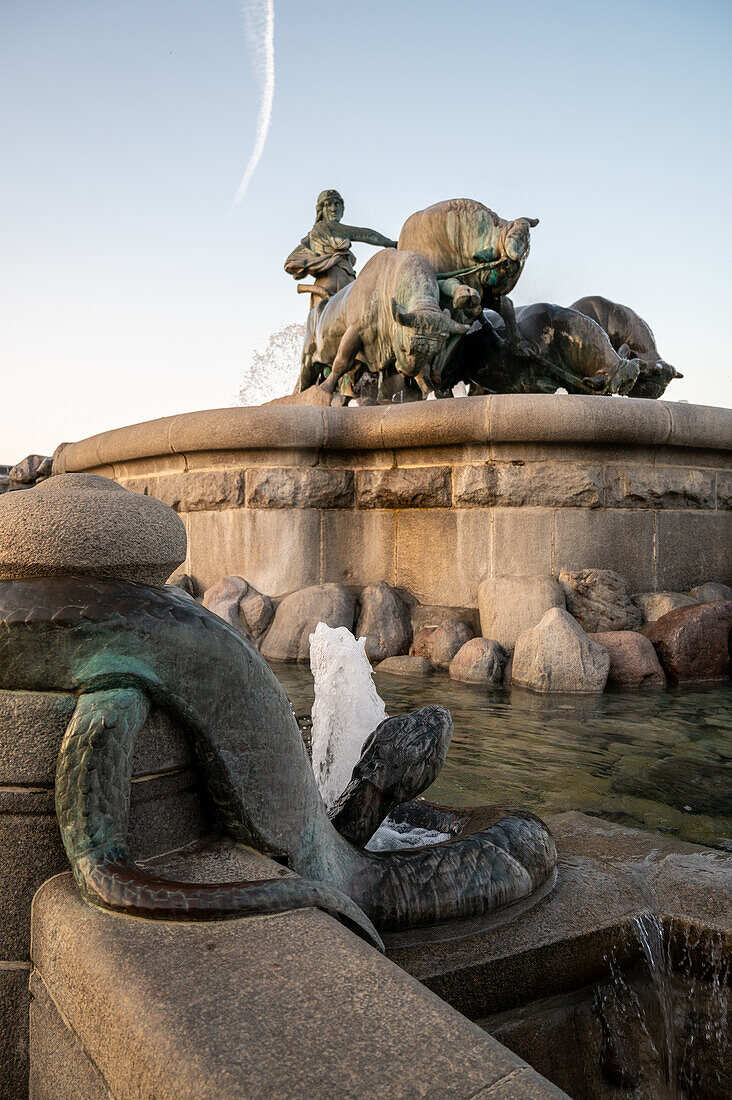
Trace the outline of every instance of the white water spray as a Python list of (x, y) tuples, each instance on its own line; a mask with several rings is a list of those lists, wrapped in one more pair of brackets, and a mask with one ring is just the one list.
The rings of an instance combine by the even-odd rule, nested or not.
[(252, 52), (254, 70), (260, 85), (260, 103), (256, 126), (255, 144), (232, 205), (232, 209), (242, 200), (262, 156), (272, 116), (275, 82), (274, 35), (274, 0), (243, 0), (242, 7), (246, 38)]
[(332, 628), (321, 622), (310, 636), (310, 663), (315, 682), (315, 699), (312, 711), (312, 754), (313, 768), (320, 792), (327, 807), (331, 806), (346, 787), (367, 738), (387, 716), (386, 708), (373, 683), (371, 666), (365, 652), (365, 638), (358, 639), (345, 627)]
[[(331, 807), (350, 781), (353, 769), (361, 755), (364, 743), (377, 726), (388, 717), (385, 706), (374, 685), (371, 666), (365, 652), (365, 637), (357, 639), (346, 627), (332, 628), (321, 622), (310, 636), (310, 662), (315, 684), (315, 699), (312, 710), (312, 764), (319, 790), (327, 807)], [(377, 851), (419, 847), (442, 842), (450, 838), (449, 834), (412, 826), (387, 817), (366, 846), (368, 850)]]

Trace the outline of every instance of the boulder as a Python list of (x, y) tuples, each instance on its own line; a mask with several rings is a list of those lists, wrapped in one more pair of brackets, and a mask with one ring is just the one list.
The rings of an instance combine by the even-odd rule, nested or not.
[(240, 600), (238, 610), (240, 628), (248, 631), (258, 644), (272, 622), (275, 612), (276, 604), (269, 596), (260, 592), (250, 584), (247, 591)]
[(409, 655), (413, 657), (417, 657), (429, 659), (429, 653), (428, 640), (437, 628), (436, 626), (425, 626), (416, 631), (413, 638), (412, 644), (409, 650)]
[(610, 665), (610, 656), (606, 649), (588, 637), (576, 620), (565, 609), (554, 607), (545, 613), (538, 624), (522, 633), (517, 640), (513, 657), (512, 682), (538, 692), (586, 693), (602, 692), (608, 677)]
[(565, 595), (566, 608), (586, 632), (635, 631), (642, 623), (641, 613), (631, 598), (626, 579), (612, 570), (596, 569), (587, 569), (573, 572), (562, 570), (558, 578)]
[(98, 475), (73, 473), (54, 476), (22, 492), (11, 492), (0, 496), (0, 580), (63, 576), (127, 580), (149, 585), (164, 585), (167, 579), (185, 560), (187, 539), (184, 523), (173, 510), (156, 498), (128, 491), (113, 481)]
[(730, 671), (729, 645), (732, 628), (732, 599), (676, 608), (644, 628), (643, 633), (653, 644), (667, 677), (674, 682), (715, 681), (728, 679)]
[(487, 687), (496, 687), (501, 686), (508, 655), (500, 644), (493, 640), (481, 637), (471, 639), (462, 646), (453, 659), (449, 667), (450, 678), (461, 682), (481, 684)]
[(724, 584), (715, 582), (708, 582), (690, 589), (689, 595), (700, 603), (712, 602), (719, 600), (728, 600), (732, 599), (732, 588)]
[(260, 640), (272, 621), (276, 608), (270, 597), (262, 594), (240, 576), (227, 576), (206, 591), (202, 601), (204, 606), (227, 622), (243, 635), (256, 643)]
[(424, 657), (412, 656), (391, 656), (376, 665), (374, 671), (380, 673), (386, 673), (405, 677), (424, 678), (430, 676), (433, 670), (429, 660)]
[(644, 622), (649, 623), (657, 620), (676, 608), (692, 605), (698, 602), (695, 598), (684, 593), (668, 592), (660, 592), (638, 593), (633, 596), (633, 601), (642, 613)]
[(366, 654), (371, 661), (378, 661), (389, 657), (408, 653), (412, 637), (412, 631), (410, 611), (406, 604), (392, 588), (383, 581), (363, 588), (360, 599), (360, 608), (355, 629), (356, 637), (366, 637)]
[(666, 678), (652, 643), (641, 633), (630, 631), (611, 631), (587, 634), (589, 638), (604, 647), (610, 656), (610, 667), (607, 684), (625, 688), (637, 688), (649, 686), (665, 686)]
[(309, 660), (310, 634), (314, 633), (319, 621), (329, 626), (353, 628), (355, 611), (355, 597), (342, 585), (335, 583), (327, 583), (298, 590), (283, 598), (276, 609), (271, 626), (260, 646), (262, 654), (267, 660), (304, 661)]
[(10, 491), (10, 477), (6, 474), (0, 474), (0, 494)]
[(537, 624), (547, 610), (553, 607), (565, 608), (566, 604), (563, 590), (556, 580), (548, 575), (528, 575), (524, 576), (499, 576), (487, 579), (480, 584), (478, 594), (481, 632), (482, 636), (494, 639), (509, 653), (513, 650), (519, 635)]
[(193, 576), (182, 571), (178, 571), (171, 576), (167, 583), (180, 589), (195, 599), (201, 595), (200, 587)]
[(448, 669), (453, 659), (464, 644), (473, 637), (473, 631), (465, 622), (455, 619), (449, 619), (441, 623), (429, 636), (426, 643), (428, 654), (428, 658), (434, 668), (443, 669)]
[(9, 474), (10, 480), (21, 485), (33, 485), (39, 477), (44, 478), (50, 476), (52, 468), (52, 457), (32, 454), (26, 457), (10, 469)]

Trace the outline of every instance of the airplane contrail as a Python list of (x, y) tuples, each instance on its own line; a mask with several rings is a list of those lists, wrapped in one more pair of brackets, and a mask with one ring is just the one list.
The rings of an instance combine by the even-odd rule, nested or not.
[(245, 25), (245, 33), (252, 52), (254, 69), (261, 86), (259, 111), (257, 117), (255, 143), (249, 160), (232, 204), (232, 209), (240, 202), (244, 195), (262, 156), (270, 124), (273, 106), (275, 83), (274, 37), (274, 0), (243, 0), (242, 9)]

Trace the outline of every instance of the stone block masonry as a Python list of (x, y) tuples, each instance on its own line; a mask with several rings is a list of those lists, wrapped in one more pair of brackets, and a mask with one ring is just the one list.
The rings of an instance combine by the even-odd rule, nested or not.
[[(68, 860), (61, 841), (54, 805), (54, 781), (59, 747), (77, 702), (73, 695), (0, 690), (0, 1100), (13, 1100), (27, 1094), (31, 903), (36, 890), (46, 879), (68, 869)], [(210, 826), (209, 816), (201, 803), (193, 758), (185, 736), (162, 711), (152, 710), (134, 752), (130, 824), (130, 841), (136, 856), (146, 856), (170, 850), (200, 838)]]
[(204, 589), (226, 575), (239, 574), (270, 596), (281, 596), (304, 586), (332, 582), (361, 586), (382, 581), (407, 588), (421, 603), (477, 609), (479, 584), (493, 577), (549, 574), (593, 568), (614, 570), (628, 579), (632, 591), (685, 590), (711, 579), (728, 583), (732, 577), (732, 411), (660, 401), (553, 395), (498, 395), (397, 406), (361, 408), (274, 406), (203, 411), (122, 428), (58, 449), (54, 471), (94, 471), (115, 479), (127, 488), (161, 498), (179, 513), (187, 528), (189, 548), (185, 568)]

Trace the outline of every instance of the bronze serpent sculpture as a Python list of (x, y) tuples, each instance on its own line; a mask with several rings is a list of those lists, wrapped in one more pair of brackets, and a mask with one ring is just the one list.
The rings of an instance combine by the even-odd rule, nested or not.
[[(63, 842), (82, 895), (90, 902), (132, 914), (171, 919), (233, 916), (315, 906), (339, 913), (381, 945), (372, 923), (385, 930), (478, 915), (530, 895), (552, 874), (557, 854), (547, 827), (530, 813), (494, 810), (467, 821), (467, 834), (430, 848), (373, 853), (360, 850), (335, 829), (321, 800), (289, 699), (257, 650), (222, 620), (171, 588), (127, 581), (58, 577), (0, 581), (0, 689), (74, 692), (79, 700), (60, 749), (56, 779), (56, 808)], [(212, 885), (184, 884), (157, 878), (134, 863), (126, 844), (130, 796), (132, 746), (152, 704), (165, 708), (181, 723), (193, 742), (207, 786), (226, 830), (236, 839), (285, 862), (304, 878)], [(432, 706), (415, 715), (389, 721), (412, 732), (420, 728), (439, 770), (452, 728), (449, 711)], [(435, 764), (427, 764), (411, 782), (402, 774), (372, 801), (369, 834), (394, 803), (415, 795), (431, 780)], [(367, 752), (363, 781), (349, 789), (356, 805), (363, 804), (377, 769), (368, 763)]]

